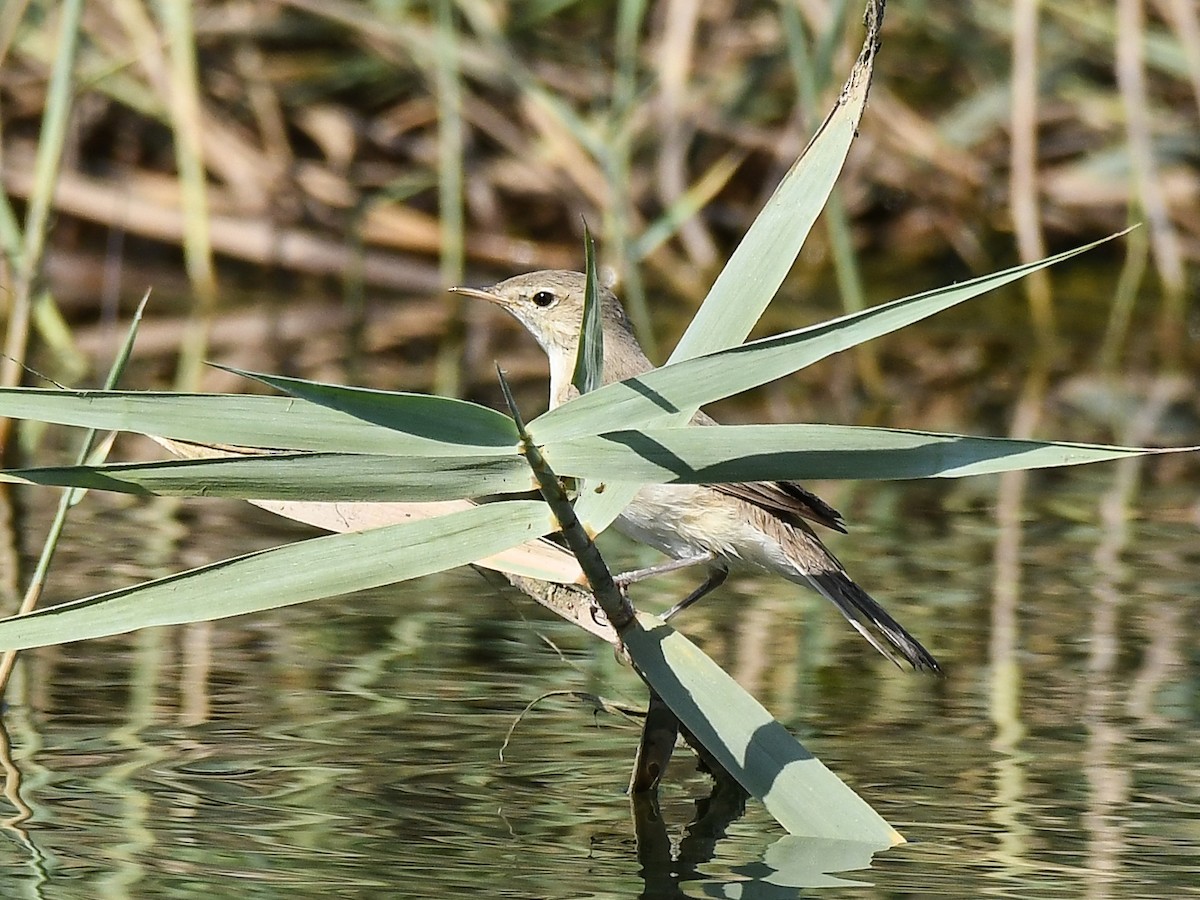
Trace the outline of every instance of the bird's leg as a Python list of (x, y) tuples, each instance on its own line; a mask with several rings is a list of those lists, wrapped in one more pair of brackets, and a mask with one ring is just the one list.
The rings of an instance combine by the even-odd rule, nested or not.
[(728, 575), (728, 568), (723, 565), (711, 569), (706, 580), (686, 597), (663, 614), (662, 619), (666, 621), (723, 584)]
[(671, 560), (652, 566), (616, 575), (613, 580), (619, 585), (624, 587), (645, 579), (695, 565), (710, 562), (716, 557), (712, 552), (706, 552), (700, 555)]
[[(614, 582), (623, 589), (630, 584), (644, 579), (700, 564), (712, 563), (716, 557), (715, 553), (708, 551), (699, 555), (677, 559), (614, 576)], [(722, 564), (710, 569), (705, 581), (682, 600), (662, 615), (664, 621), (680, 612), (723, 584), (728, 575), (728, 567)]]

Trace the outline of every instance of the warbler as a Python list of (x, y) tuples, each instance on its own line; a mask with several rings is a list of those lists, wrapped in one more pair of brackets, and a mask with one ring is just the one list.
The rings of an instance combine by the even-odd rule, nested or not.
[[(692, 564), (706, 564), (709, 576), (701, 586), (667, 614), (673, 614), (721, 585), (732, 566), (765, 570), (816, 590), (836, 606), (851, 625), (883, 655), (899, 666), (901, 657), (918, 670), (941, 671), (936, 659), (848, 575), (834, 555), (823, 545), (810, 522), (845, 534), (844, 519), (835, 509), (797, 483), (783, 481), (701, 485), (677, 484), (644, 486), (613, 524), (619, 531), (664, 553), (674, 561), (622, 576), (627, 581)], [(512, 277), (486, 289), (455, 287), (454, 292), (493, 303), (512, 315), (529, 331), (548, 356), (550, 367), (550, 408), (556, 407), (577, 394), (572, 382), (583, 317), (586, 276), (572, 271), (540, 271)], [(622, 381), (654, 369), (639, 344), (626, 313), (613, 292), (598, 285), (603, 335), (603, 383)], [(716, 425), (712, 418), (699, 411), (691, 422), (697, 425)]]

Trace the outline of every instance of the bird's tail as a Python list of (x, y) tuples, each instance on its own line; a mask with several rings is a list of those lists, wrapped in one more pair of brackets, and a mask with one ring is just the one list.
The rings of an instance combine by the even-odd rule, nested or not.
[(918, 670), (927, 670), (940, 674), (942, 669), (935, 658), (902, 626), (844, 572), (838, 567), (815, 573), (805, 573), (805, 577), (815, 589), (834, 604), (856, 630), (882, 654), (896, 664), (901, 665), (897, 653)]

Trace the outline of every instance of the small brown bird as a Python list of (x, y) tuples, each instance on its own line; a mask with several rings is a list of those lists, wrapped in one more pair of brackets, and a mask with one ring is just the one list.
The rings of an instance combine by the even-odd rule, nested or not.
[[(846, 574), (838, 560), (825, 548), (809, 523), (816, 523), (844, 533), (844, 522), (838, 512), (803, 487), (791, 482), (756, 482), (705, 486), (672, 484), (644, 486), (614, 524), (618, 530), (663, 552), (676, 562), (627, 574), (626, 581), (695, 563), (707, 564), (710, 573), (706, 582), (667, 614), (671, 615), (723, 583), (732, 564), (774, 572), (791, 581), (813, 588), (837, 606), (852, 626), (882, 654), (899, 665), (897, 653), (917, 669), (941, 670), (931, 654)], [(497, 304), (521, 322), (545, 351), (550, 361), (550, 407), (558, 406), (575, 395), (572, 379), (582, 321), (586, 277), (579, 272), (541, 271), (510, 278), (486, 289), (452, 288), (455, 292)], [(620, 302), (610, 290), (599, 288), (602, 312), (605, 383), (624, 380), (655, 368), (642, 351)], [(715, 421), (701, 411), (692, 419), (693, 424), (712, 425)]]

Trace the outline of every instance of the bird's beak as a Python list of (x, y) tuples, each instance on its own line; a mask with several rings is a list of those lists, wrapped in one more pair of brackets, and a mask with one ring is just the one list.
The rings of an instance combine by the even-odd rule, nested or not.
[(502, 299), (498, 296), (485, 290), (475, 288), (459, 286), (448, 288), (449, 292), (458, 294), (476, 299), (484, 300), (498, 305), (502, 305)]

